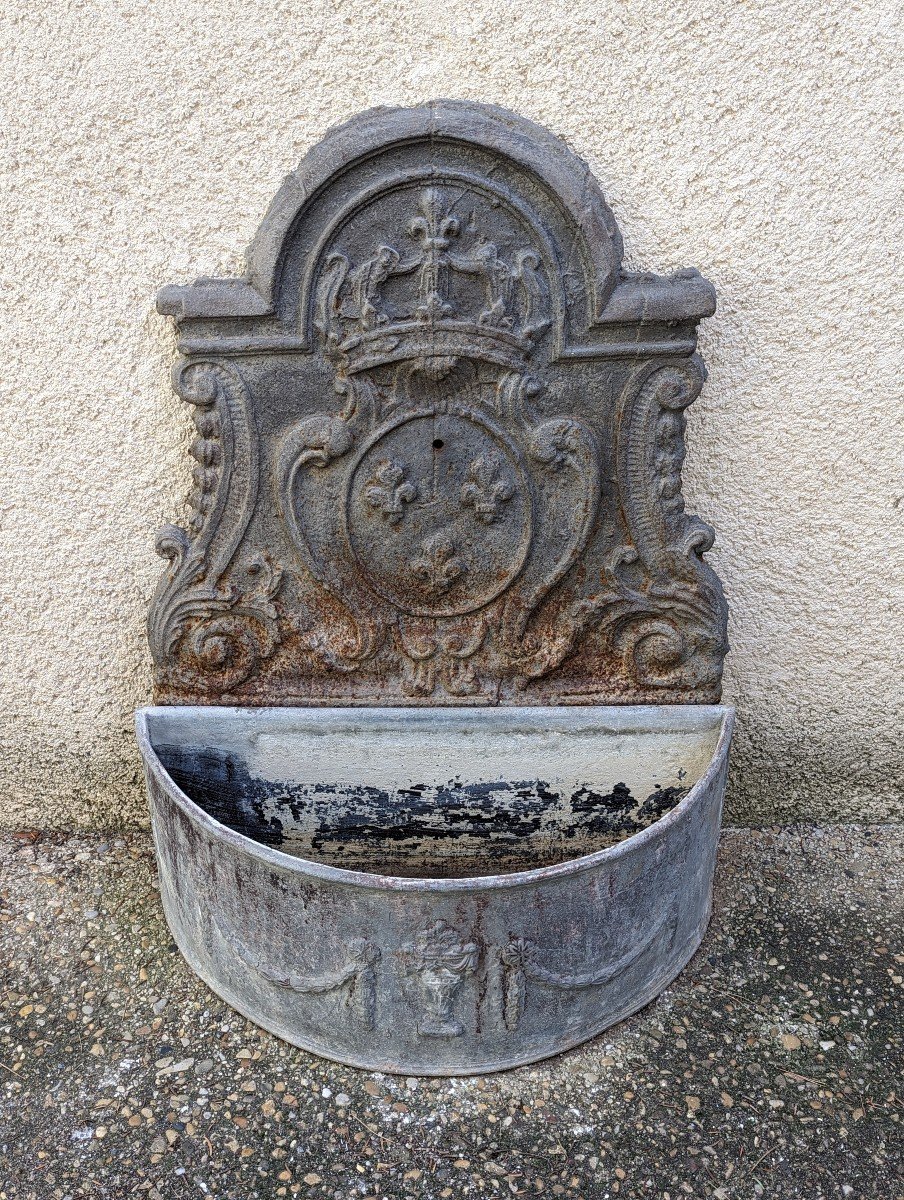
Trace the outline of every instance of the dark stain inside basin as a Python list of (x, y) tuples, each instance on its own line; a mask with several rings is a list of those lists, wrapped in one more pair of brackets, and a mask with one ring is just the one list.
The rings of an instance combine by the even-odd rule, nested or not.
[(538, 779), (468, 782), (456, 777), (443, 784), (416, 783), (395, 789), (340, 783), (273, 783), (254, 777), (241, 757), (218, 750), (161, 744), (155, 747), (162, 763), (180, 789), (217, 821), (257, 841), (294, 855), (344, 867), (387, 875), (418, 877), (464, 877), (508, 872), (556, 864), (612, 845), (652, 824), (678, 804), (690, 788), (651, 784), (646, 794), (634, 795), (623, 782), (602, 793), (587, 785), (562, 791)]

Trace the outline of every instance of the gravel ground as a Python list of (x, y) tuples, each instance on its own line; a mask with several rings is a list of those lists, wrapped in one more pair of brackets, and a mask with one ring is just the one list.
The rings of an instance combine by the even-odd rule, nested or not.
[(159, 906), (150, 838), (11, 834), (0, 839), (0, 1004), (0, 1200), (42, 1200), (84, 1197), (250, 1200), (287, 1196), (350, 1198), (558, 1196), (590, 1200), (704, 1197), (716, 1200), (904, 1197), (902, 861), (900, 828), (846, 827), (726, 832), (721, 849), (715, 915), (702, 949), (672, 988), (636, 1016), (579, 1049), (543, 1064), (494, 1076), (446, 1081), (397, 1078), (339, 1067), (283, 1044), (234, 1013), (189, 972), (171, 940)]

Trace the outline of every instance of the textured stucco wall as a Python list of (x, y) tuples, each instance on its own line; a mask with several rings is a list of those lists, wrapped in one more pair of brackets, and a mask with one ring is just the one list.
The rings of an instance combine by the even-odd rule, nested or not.
[(495, 101), (547, 125), (590, 161), (622, 225), (631, 265), (663, 271), (694, 264), (717, 285), (721, 306), (700, 342), (711, 374), (689, 424), (688, 503), (719, 529), (711, 560), (725, 581), (733, 613), (726, 695), (740, 707), (729, 816), (735, 820), (900, 815), (904, 452), (892, 352), (904, 318), (895, 249), (903, 232), (894, 207), (901, 163), (893, 0), (777, 2), (538, 0), (386, 0), (178, 1), (54, 0), (44, 7), (6, 5), (0, 17), (2, 228), (0, 515), (0, 822), (9, 826), (144, 821), (144, 799), (130, 719), (151, 688), (142, 620), (161, 564), (151, 551), (155, 528), (179, 515), (189, 476), (189, 415), (168, 390), (173, 334), (152, 307), (158, 285), (241, 271), (242, 253), (280, 180), (327, 127), (367, 106), (449, 96)]

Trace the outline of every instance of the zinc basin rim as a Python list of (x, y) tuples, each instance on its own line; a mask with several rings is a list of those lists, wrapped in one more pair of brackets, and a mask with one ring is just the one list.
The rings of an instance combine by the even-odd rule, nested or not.
[[(699, 801), (721, 769), (729, 751), (735, 722), (735, 708), (729, 705), (667, 706), (720, 717), (719, 736), (707, 769), (677, 806), (651, 825), (614, 845), (561, 863), (505, 874), (450, 878), (390, 876), (335, 866), (284, 853), (229, 828), (208, 814), (176, 785), (155, 752), (148, 729), (148, 717), (182, 708), (196, 712), (207, 706), (163, 706), (143, 706), (135, 712), (136, 738), (146, 766), (168, 796), (186, 817), (213, 839), (241, 854), (289, 874), (315, 877), (329, 883), (373, 891), (448, 892), (483, 892), (497, 889), (522, 887), (577, 874), (617, 862), (620, 858), (669, 835)], [(219, 708), (211, 705), (211, 710), (222, 716), (233, 714), (249, 717), (268, 710), (257, 708)], [(349, 718), (349, 709), (310, 708), (321, 721), (326, 710)], [(456, 707), (453, 711), (459, 717), (470, 711), (476, 714), (506, 710)], [(617, 706), (583, 706), (600, 714)], [(631, 706), (642, 708), (662, 709), (658, 706)], [(277, 710), (300, 713), (305, 709)], [(635, 726), (633, 732), (641, 732), (643, 727)]]

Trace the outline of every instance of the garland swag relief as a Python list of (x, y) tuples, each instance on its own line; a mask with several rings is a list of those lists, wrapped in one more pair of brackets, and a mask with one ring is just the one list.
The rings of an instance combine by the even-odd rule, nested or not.
[[(712, 288), (693, 270), (665, 277), (624, 272), (617, 226), (589, 172), (579, 195), (554, 146), (505, 135), (499, 109), (449, 103), (441, 130), (417, 108), (403, 117), (369, 114), (333, 133), (279, 193), (249, 255), (249, 278), (163, 289), (158, 306), (178, 321), (182, 354), (174, 386), (195, 414), (194, 481), (188, 529), (164, 528), (157, 545), (170, 564), (154, 600), (150, 628), (159, 700), (166, 703), (706, 703), (718, 700), (727, 621), (723, 592), (703, 557), (714, 541), (711, 528), (685, 512), (681, 491), (685, 414), (705, 379), (695, 348), (697, 321), (715, 308)], [(435, 1023), (449, 1023), (445, 1001), (436, 1000)]]

